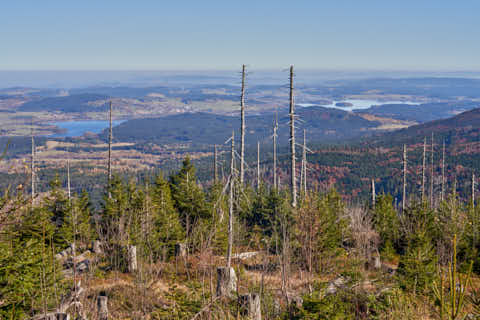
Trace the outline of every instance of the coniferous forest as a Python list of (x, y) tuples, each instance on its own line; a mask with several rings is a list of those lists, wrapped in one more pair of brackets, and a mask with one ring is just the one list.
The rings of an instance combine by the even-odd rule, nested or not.
[(108, 134), (108, 169), (99, 204), (94, 206), (89, 192), (72, 193), (69, 163), (65, 182), (62, 172), (56, 174), (40, 193), (36, 184), (35, 151), (33, 136), (30, 169), (32, 186), (10, 185), (0, 198), (0, 319), (335, 319), (480, 319), (480, 209), (475, 200), (476, 180), (473, 174), (469, 189), (458, 185), (466, 180), (446, 181), (445, 149), (440, 167), (433, 164), (433, 147), (423, 140), (423, 152), (414, 156), (421, 159), (419, 184), (412, 187), (409, 151), (405, 143), (397, 155), (398, 177), (392, 177), (396, 194), (380, 192), (375, 177), (367, 176), (369, 188), (361, 191), (369, 197), (343, 196), (332, 187), (319, 186), (307, 160), (321, 155), (310, 156), (305, 137), (298, 135), (294, 98), (294, 72), (291, 66), (289, 105), (289, 148), (277, 148), (276, 136), (277, 122), (273, 127), (273, 161), (262, 164), (270, 167), (268, 177), (260, 172), (260, 143), (256, 160), (245, 156), (245, 87), (242, 81), (240, 105), (240, 139), (232, 132), (226, 153), (229, 162), (222, 175), (219, 171), (216, 147), (207, 178), (200, 181), (198, 171), (189, 156), (185, 157), (180, 168), (169, 173), (161, 172), (127, 179), (111, 165), (116, 152), (112, 147), (112, 108), (110, 103), (110, 128)]

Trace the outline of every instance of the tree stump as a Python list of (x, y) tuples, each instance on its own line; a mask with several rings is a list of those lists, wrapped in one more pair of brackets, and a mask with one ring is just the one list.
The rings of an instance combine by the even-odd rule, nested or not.
[(129, 246), (128, 247), (128, 271), (131, 272), (135, 272), (137, 269), (137, 250), (136, 246), (131, 245)]
[(186, 243), (176, 243), (175, 246), (175, 256), (178, 257), (186, 257), (187, 253)]
[(92, 245), (92, 249), (95, 254), (102, 254), (103, 252), (102, 248), (102, 244), (101, 241), (97, 240), (96, 240), (94, 241), (93, 241)]
[(56, 313), (56, 320), (70, 320), (70, 316), (68, 314), (64, 313)]
[(260, 320), (262, 319), (261, 314), (261, 307), (260, 296), (257, 294), (247, 294), (239, 297), (239, 303), (241, 307), (241, 312), (243, 316), (247, 316), (249, 318), (247, 319), (256, 320)]
[(98, 319), (101, 320), (108, 320), (108, 297), (103, 295), (101, 295), (97, 297), (97, 307)]
[(216, 292), (217, 296), (224, 296), (233, 297), (232, 293), (236, 292), (237, 288), (237, 278), (234, 269), (230, 267), (230, 268), (225, 267), (217, 268), (217, 285)]
[(374, 268), (376, 270), (380, 270), (382, 265), (381, 266), (381, 261), (380, 256), (378, 253), (376, 254), (372, 257), (373, 262), (372, 260), (373, 269)]

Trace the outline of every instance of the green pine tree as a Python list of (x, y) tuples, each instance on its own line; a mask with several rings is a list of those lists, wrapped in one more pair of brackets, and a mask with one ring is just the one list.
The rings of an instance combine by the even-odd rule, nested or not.
[(183, 226), (188, 237), (191, 234), (194, 226), (199, 223), (201, 219), (210, 219), (211, 213), (207, 206), (206, 197), (201, 187), (197, 183), (196, 170), (188, 156), (183, 162), (182, 167), (177, 174), (171, 176), (170, 181), (171, 189), (175, 207), (178, 211)]
[(151, 192), (152, 204), (152, 220), (153, 226), (151, 239), (149, 243), (156, 257), (160, 257), (165, 260), (174, 253), (174, 247), (176, 243), (184, 240), (184, 232), (180, 220), (178, 212), (174, 206), (169, 183), (164, 178), (160, 173), (155, 179), (155, 183)]

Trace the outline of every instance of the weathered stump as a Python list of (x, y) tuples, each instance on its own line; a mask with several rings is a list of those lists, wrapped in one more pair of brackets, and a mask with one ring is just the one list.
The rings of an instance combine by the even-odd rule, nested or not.
[(102, 242), (98, 240), (94, 240), (96, 241), (93, 241), (92, 245), (92, 249), (95, 254), (101, 254), (103, 253), (102, 246)]
[(237, 288), (237, 278), (234, 269), (230, 267), (230, 268), (225, 267), (217, 268), (217, 285), (216, 292), (217, 296), (224, 296), (233, 297), (232, 293), (236, 292)]
[(241, 307), (241, 311), (242, 315), (247, 316), (249, 319), (254, 320), (260, 320), (262, 319), (261, 314), (261, 307), (260, 296), (257, 294), (248, 294), (244, 295), (239, 296), (239, 303)]
[(326, 294), (332, 295), (337, 293), (338, 289), (341, 289), (345, 287), (346, 283), (346, 279), (340, 276), (340, 277), (337, 278), (329, 282), (329, 284), (326, 290)]
[(136, 246), (131, 245), (129, 246), (128, 247), (128, 271), (131, 272), (135, 272), (137, 269), (137, 250)]
[(175, 256), (177, 257), (181, 257), (183, 258), (187, 256), (187, 251), (186, 244), (184, 243), (176, 243), (175, 246)]
[(108, 297), (103, 295), (101, 295), (97, 297), (97, 309), (98, 319), (101, 320), (108, 320)]
[(70, 318), (70, 316), (68, 314), (64, 313), (56, 313), (56, 320), (69, 320)]
[(375, 270), (380, 270), (382, 266), (381, 263), (380, 255), (378, 253), (376, 254), (372, 257), (373, 262), (372, 260), (372, 265)]

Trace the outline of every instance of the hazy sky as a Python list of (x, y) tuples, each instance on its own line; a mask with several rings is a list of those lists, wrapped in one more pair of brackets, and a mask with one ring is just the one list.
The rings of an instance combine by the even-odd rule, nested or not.
[(244, 63), (252, 68), (265, 69), (284, 68), (292, 63), (298, 68), (334, 69), (443, 70), (480, 70), (480, 1), (422, 0), (345, 1), (341, 0), (283, 1), (258, 0), (254, 1), (164, 0), (85, 0), (79, 1), (61, 0), (2, 0), (0, 4), (0, 70), (122, 70), (233, 69)]

